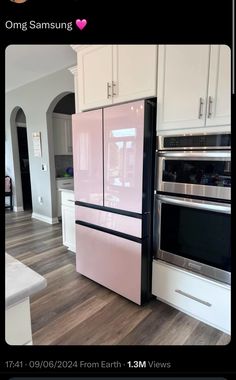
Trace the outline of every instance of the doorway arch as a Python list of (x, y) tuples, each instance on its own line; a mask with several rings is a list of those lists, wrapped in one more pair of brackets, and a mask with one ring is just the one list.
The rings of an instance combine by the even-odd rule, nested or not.
[(13, 183), (13, 197), (14, 211), (22, 211), (27, 208), (28, 209), (32, 209), (31, 192), (31, 183), (30, 170), (28, 148), (28, 137), (27, 122), (25, 112), (21, 106), (16, 106), (12, 111), (10, 117), (11, 143), (12, 154), (13, 164), (13, 169), (14, 173), (11, 174), (12, 179)]
[[(53, 125), (53, 113), (56, 107), (61, 103), (61, 107), (63, 102), (63, 101), (66, 97), (70, 95), (74, 95), (74, 92), (70, 91), (66, 91), (57, 95), (51, 102), (46, 113), (47, 123), (48, 143), (50, 147), (49, 152), (49, 161), (50, 175), (50, 179), (52, 199), (52, 217), (55, 218), (57, 217), (57, 197), (53, 195), (57, 195), (56, 182), (56, 176), (55, 161), (54, 148)], [(71, 114), (76, 112), (75, 111), (75, 97), (74, 100), (74, 106), (71, 110)]]

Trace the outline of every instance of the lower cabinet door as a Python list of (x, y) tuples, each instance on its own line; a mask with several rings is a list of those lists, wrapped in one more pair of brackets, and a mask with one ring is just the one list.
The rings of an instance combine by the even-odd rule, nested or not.
[(78, 272), (106, 287), (140, 305), (141, 303), (141, 253), (142, 245), (139, 243), (87, 227), (80, 225), (76, 225), (76, 267)]
[(229, 334), (231, 329), (231, 300), (230, 302), (231, 294), (230, 286), (204, 277), (181, 268), (169, 264), (159, 260), (153, 260), (152, 293), (157, 296), (157, 298), (206, 323)]
[(75, 210), (74, 206), (72, 207), (67, 206), (63, 205), (62, 208), (62, 225), (63, 241), (63, 245), (67, 246), (70, 251), (75, 252)]

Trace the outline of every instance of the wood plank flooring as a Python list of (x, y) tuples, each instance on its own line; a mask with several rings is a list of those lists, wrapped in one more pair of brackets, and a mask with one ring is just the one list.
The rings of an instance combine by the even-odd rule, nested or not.
[(6, 211), (6, 251), (13, 256), (46, 278), (48, 284), (46, 288), (31, 298), (31, 308), (33, 339), (35, 345), (226, 345), (230, 340), (229, 336), (161, 302), (154, 299), (145, 306), (140, 307), (81, 275), (75, 271), (75, 254), (67, 250), (62, 244), (61, 224), (51, 225), (32, 219), (30, 212), (15, 213), (10, 211)]

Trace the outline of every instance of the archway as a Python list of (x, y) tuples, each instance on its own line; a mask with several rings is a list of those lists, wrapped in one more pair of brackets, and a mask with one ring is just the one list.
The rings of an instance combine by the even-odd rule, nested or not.
[[(52, 199), (52, 214), (53, 218), (60, 217), (58, 210), (58, 196), (59, 194), (57, 190), (56, 178), (59, 174), (59, 162), (62, 167), (62, 157), (59, 159), (58, 153), (55, 149), (55, 135), (53, 131), (54, 123), (53, 116), (61, 114), (66, 116), (66, 114), (71, 116), (75, 111), (75, 96), (73, 92), (63, 92), (54, 98), (49, 107), (47, 113), (47, 122), (48, 140), (50, 148), (49, 153), (49, 164), (51, 189)], [(72, 166), (72, 150), (71, 153), (67, 155), (67, 160), (65, 163), (65, 156), (64, 158), (65, 166)], [(68, 159), (71, 155), (71, 160)]]
[(13, 169), (13, 173), (10, 174), (13, 184), (13, 197), (14, 211), (32, 210), (31, 184), (30, 175), (30, 170), (28, 148), (28, 144), (27, 123), (25, 114), (23, 110), (20, 106), (16, 106), (12, 111), (10, 116), (11, 136), (11, 143), (8, 147), (8, 149), (12, 149)]

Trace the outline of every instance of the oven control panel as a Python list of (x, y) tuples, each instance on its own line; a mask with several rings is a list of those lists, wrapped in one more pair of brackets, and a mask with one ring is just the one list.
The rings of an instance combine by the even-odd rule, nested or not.
[(220, 149), (218, 148), (225, 149), (230, 149), (231, 145), (231, 134), (213, 134), (211, 135), (196, 135), (174, 136), (167, 136), (162, 138), (161, 145), (159, 142), (159, 149), (199, 149), (207, 149), (207, 148), (211, 149), (215, 148)]

